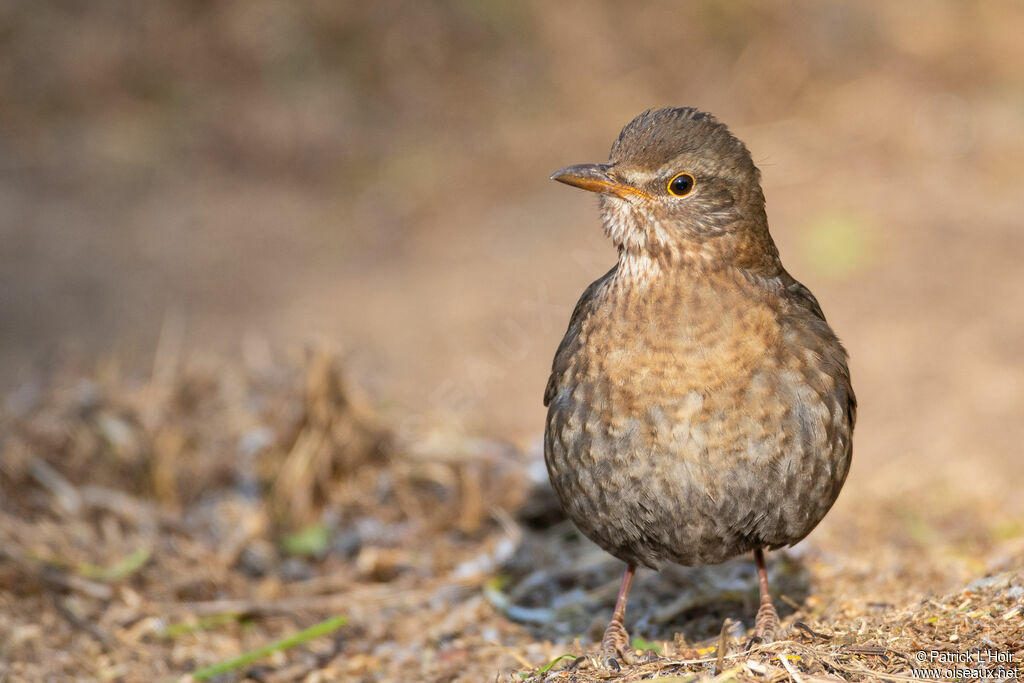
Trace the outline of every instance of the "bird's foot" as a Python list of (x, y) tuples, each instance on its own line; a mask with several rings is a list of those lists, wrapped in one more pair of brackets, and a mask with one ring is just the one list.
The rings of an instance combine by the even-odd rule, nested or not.
[(762, 601), (755, 620), (754, 638), (759, 640), (764, 643), (770, 643), (775, 641), (781, 630), (779, 618), (772, 602), (770, 601)]
[(585, 655), (575, 661), (572, 668), (593, 668), (606, 671), (621, 671), (623, 664), (632, 665), (637, 661), (627, 632), (621, 620), (613, 619), (606, 629), (600, 647), (594, 655)]
[(635, 658), (629, 636), (622, 621), (614, 618), (609, 624), (604, 634), (598, 654), (603, 663), (615, 669), (619, 668), (616, 656), (620, 657), (625, 664), (634, 664)]

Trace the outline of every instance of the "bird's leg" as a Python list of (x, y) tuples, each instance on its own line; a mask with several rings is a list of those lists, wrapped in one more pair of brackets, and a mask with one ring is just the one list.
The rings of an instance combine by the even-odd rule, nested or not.
[(600, 664), (606, 667), (619, 669), (615, 659), (618, 655), (627, 664), (633, 663), (635, 659), (630, 644), (630, 640), (624, 624), (624, 617), (628, 595), (636, 568), (636, 564), (628, 564), (622, 579), (613, 615), (604, 633), (599, 654), (601, 660)]
[(773, 642), (780, 628), (780, 622), (772, 601), (767, 575), (764, 553), (762, 548), (758, 548), (754, 550), (760, 591), (760, 605), (756, 616), (754, 637), (759, 638), (764, 642)]

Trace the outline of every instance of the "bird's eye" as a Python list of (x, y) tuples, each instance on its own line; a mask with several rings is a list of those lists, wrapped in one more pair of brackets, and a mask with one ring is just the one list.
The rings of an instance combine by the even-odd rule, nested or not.
[(668, 184), (668, 190), (670, 194), (679, 197), (684, 197), (690, 193), (693, 189), (695, 184), (695, 179), (691, 174), (683, 172), (678, 174), (671, 179)]

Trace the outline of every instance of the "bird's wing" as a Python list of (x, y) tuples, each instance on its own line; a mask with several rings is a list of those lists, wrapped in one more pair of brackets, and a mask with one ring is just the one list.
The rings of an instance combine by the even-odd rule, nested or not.
[[(842, 394), (841, 402), (844, 406), (851, 429), (855, 423), (856, 417), (857, 401), (850, 382), (845, 350), (836, 338), (834, 363), (842, 370), (837, 375), (843, 380), (836, 383), (836, 394)], [(824, 323), (826, 319), (816, 298), (808, 288), (794, 278), (787, 272), (783, 271), (781, 282), (792, 301)], [(834, 337), (834, 332), (826, 325), (827, 333)]]
[(784, 272), (781, 281), (783, 286), (789, 295), (791, 300), (795, 301), (804, 308), (812, 313), (821, 320), (825, 322), (825, 316), (816, 298), (810, 290), (804, 285), (791, 276), (788, 272)]
[(552, 371), (545, 389), (543, 403), (547, 407), (558, 391), (558, 381), (567, 369), (570, 359), (579, 348), (579, 336), (583, 323), (593, 310), (599, 291), (614, 274), (616, 270), (617, 264), (603, 276), (589, 285), (580, 298), (570, 318), (568, 328), (556, 352), (552, 365)]

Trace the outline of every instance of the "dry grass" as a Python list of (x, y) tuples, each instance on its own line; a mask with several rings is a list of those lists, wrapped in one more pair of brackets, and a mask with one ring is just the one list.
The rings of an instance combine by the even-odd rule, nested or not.
[[(150, 674), (185, 673), (282, 636), (331, 614), (351, 619), (332, 642), (316, 643), (294, 661), (270, 661), (267, 677), (287, 681), (301, 671), (327, 671), (337, 676), (358, 674), (385, 655), (391, 615), (407, 612), (435, 615), (452, 600), (464, 601), (495, 568), (486, 562), (469, 572), (458, 566), (466, 559), (486, 554), (504, 532), (495, 515), (514, 508), (524, 489), (515, 453), (495, 444), (463, 444), (463, 450), (405, 443), (388, 430), (344, 382), (331, 356), (312, 353), (302, 365), (239, 373), (194, 370), (137, 385), (114, 377), (72, 378), (41, 394), (26, 389), (8, 400), (0, 486), (0, 630), (2, 673), (17, 680), (69, 676), (139, 680)], [(376, 644), (360, 655), (352, 639)]]
[[(879, 504), (874, 515), (840, 519), (800, 552), (776, 554), (770, 567), (791, 639), (744, 651), (745, 631), (739, 622), (721, 628), (727, 616), (752, 623), (755, 589), (749, 564), (739, 560), (719, 568), (641, 574), (628, 616), (635, 633), (651, 639), (663, 656), (616, 674), (568, 666), (573, 657), (543, 668), (560, 654), (584, 654), (607, 616), (619, 566), (576, 535), (561, 518), (548, 490), (526, 476), (531, 456), (499, 443), (422, 433), (397, 435), (346, 381), (333, 355), (313, 352), (300, 361), (243, 370), (159, 363), (165, 369), (138, 383), (109, 369), (15, 392), (5, 401), (0, 510), (0, 675), (9, 681), (54, 679), (145, 680), (179, 677), (290, 637), (293, 641), (227, 675), (266, 680), (634, 680), (667, 675), (670, 680), (905, 679), (918, 651), (1000, 650), (1022, 661), (1024, 539), (1020, 528), (987, 508), (956, 512), (960, 527), (927, 516), (914, 522), (919, 545), (892, 526), (899, 513)], [(295, 638), (301, 630), (331, 617), (343, 617), (317, 639)], [(975, 579), (958, 591), (933, 590), (974, 573)], [(965, 549), (957, 538), (988, 539)], [(944, 525), (941, 536), (927, 536), (937, 522)]]
[[(746, 649), (743, 642), (735, 643), (727, 636), (706, 647), (687, 647), (674, 643), (661, 643), (660, 657), (617, 674), (584, 675), (564, 670), (530, 676), (531, 681), (571, 680), (576, 681), (600, 680), (635, 681), (652, 679), (679, 681), (735, 681), (912, 680), (922, 676), (913, 670), (928, 668), (942, 672), (956, 668), (986, 671), (990, 677), (1019, 675), (1024, 649), (1024, 571), (1018, 570), (979, 580), (952, 594), (898, 607), (885, 604), (874, 605), (871, 610), (846, 610), (814, 630), (803, 621), (788, 620), (790, 635), (781, 641)], [(944, 663), (942, 658), (964, 652), (1003, 653), (1008, 662), (985, 654), (981, 662)]]

